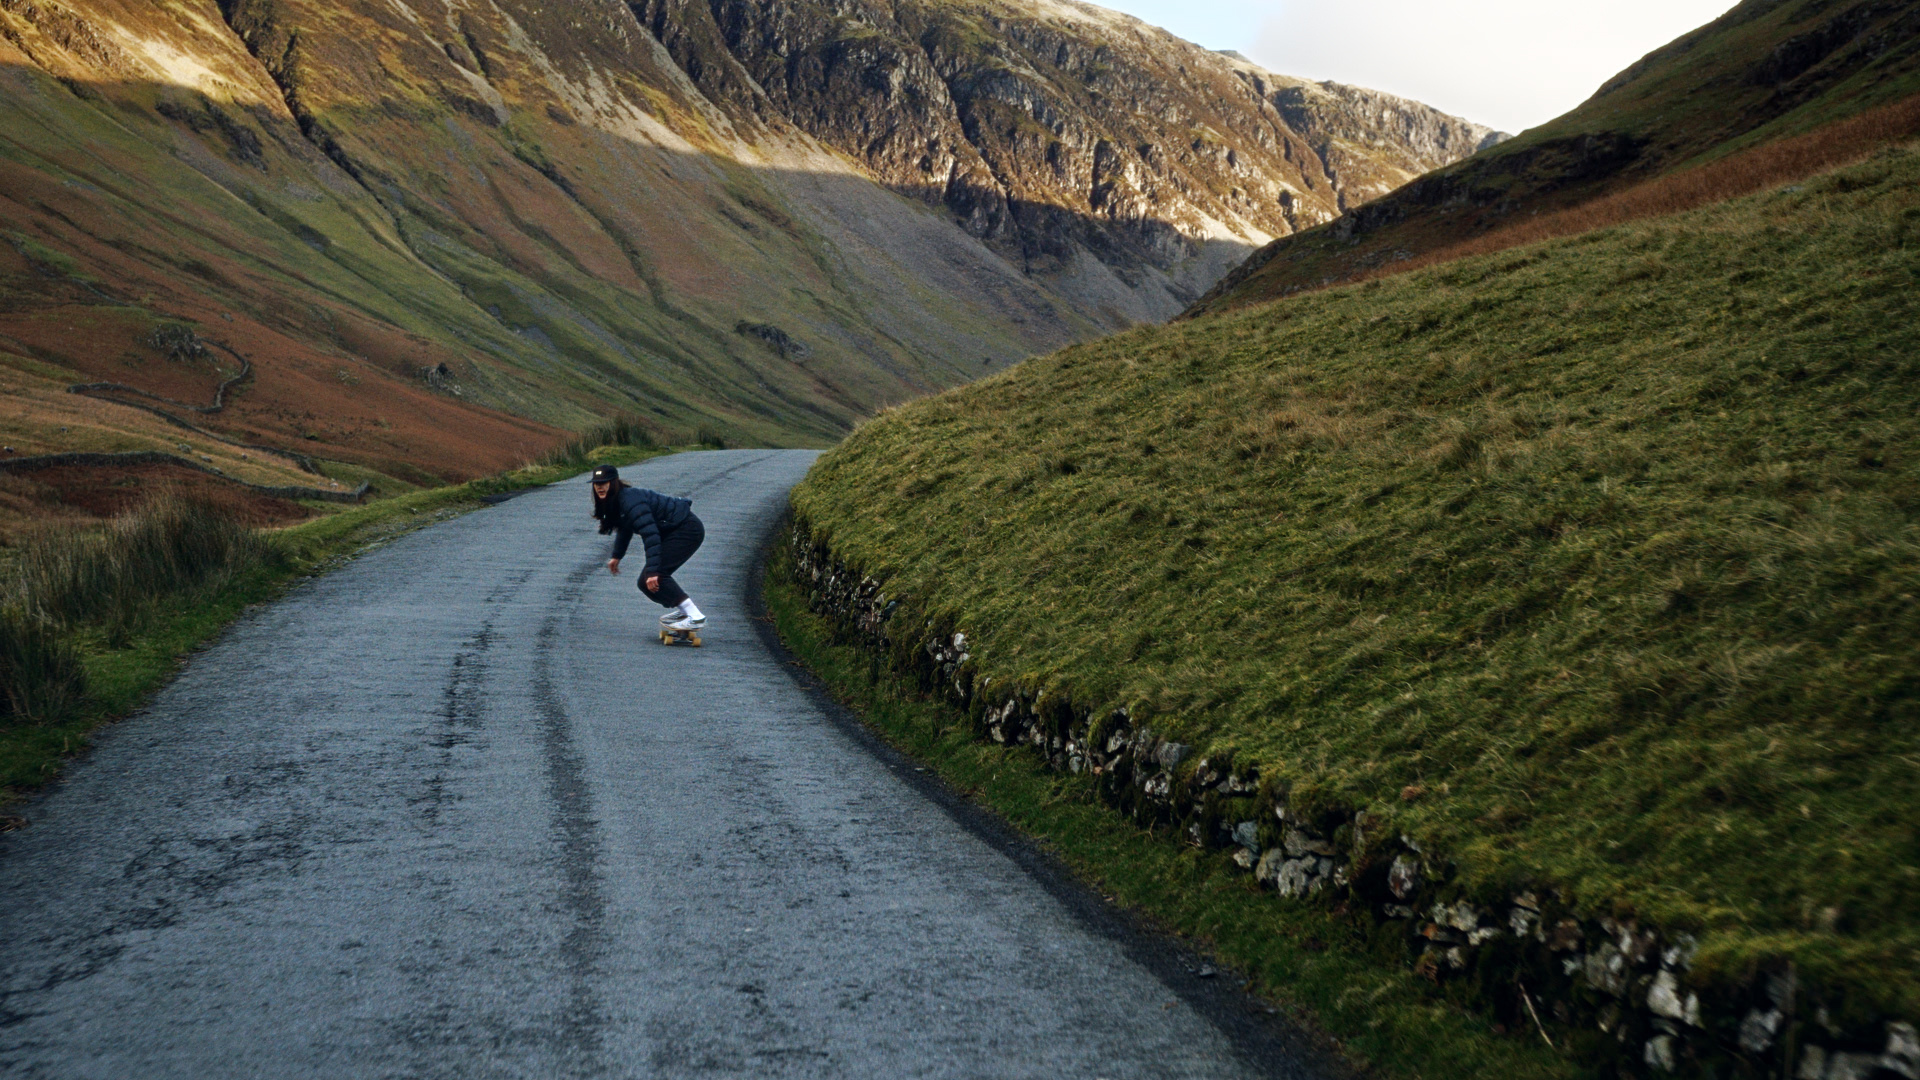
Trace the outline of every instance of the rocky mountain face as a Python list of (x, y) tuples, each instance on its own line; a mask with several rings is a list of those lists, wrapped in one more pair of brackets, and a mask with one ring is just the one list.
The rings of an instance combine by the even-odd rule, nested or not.
[(1343, 210), (1373, 201), (1421, 175), (1445, 167), (1509, 139), (1513, 136), (1448, 114), (1418, 102), (1377, 91), (1331, 82), (1310, 82), (1268, 72), (1249, 64), (1242, 68), (1258, 92), (1272, 104), (1291, 128), (1307, 138), (1339, 189)]
[[(1719, 18), (1656, 50), (1607, 82), (1580, 108), (1509, 141), (1485, 135), (1484, 152), (1450, 163), (1431, 156), (1418, 162), (1422, 176), (1392, 186), (1325, 227), (1278, 238), (1215, 286), (1194, 312), (1237, 306), (1351, 279), (1501, 228), (1519, 218), (1576, 206), (1663, 175), (1817, 128), (1920, 93), (1920, 4), (1903, 0), (1745, 0)], [(1422, 122), (1391, 121), (1399, 145), (1423, 143)], [(1305, 116), (1286, 115), (1296, 130), (1319, 130), (1317, 117), (1341, 115), (1324, 105)], [(1448, 129), (1445, 144), (1475, 137), (1468, 129)]]
[[(177, 323), (252, 363), (250, 377), (209, 429), (391, 474), (408, 462), (437, 461), (436, 476), (492, 467), (538, 437), (472, 439), (480, 409), (568, 427), (617, 409), (652, 416), (667, 434), (705, 428), (741, 442), (826, 442), (875, 409), (1087, 336), (1173, 315), (1262, 243), (1336, 217), (1430, 161), (1471, 152), (1477, 128), (1285, 81), (1100, 8), (1054, 0), (239, 0), (0, 0), (0, 218), (13, 253), (0, 261), (0, 356), (51, 395), (67, 380), (155, 388), (186, 376), (141, 342)], [(5, 431), (10, 444), (48, 451), (74, 448), (25, 419)], [(141, 448), (131, 426), (98, 419), (89, 449)]]
[(633, 0), (634, 10), (710, 100), (722, 103), (736, 119), (785, 120), (859, 162), (889, 188), (945, 210), (968, 233), (1085, 304), (1135, 320), (1160, 318), (1238, 261), (1243, 243), (1319, 225), (1425, 171), (1471, 154), (1494, 133), (1423, 106), (1355, 88), (1285, 79), (1231, 56), (1208, 52), (1129, 17), (1087, 5), (1049, 0)]

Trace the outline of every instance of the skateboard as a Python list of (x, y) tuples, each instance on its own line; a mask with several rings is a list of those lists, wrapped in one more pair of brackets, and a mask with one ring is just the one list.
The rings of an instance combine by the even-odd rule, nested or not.
[(685, 644), (697, 648), (703, 646), (699, 630), (695, 628), (685, 629), (677, 629), (662, 627), (660, 631), (660, 640), (663, 645)]

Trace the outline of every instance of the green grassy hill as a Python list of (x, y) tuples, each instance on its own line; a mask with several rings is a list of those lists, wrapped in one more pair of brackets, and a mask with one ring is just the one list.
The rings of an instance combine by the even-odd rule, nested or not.
[(1717, 19), (1649, 54), (1610, 80), (1577, 109), (1499, 145), (1422, 178), (1328, 225), (1274, 241), (1213, 289), (1193, 310), (1222, 310), (1379, 273), (1563, 209), (1816, 130), (1920, 93), (1920, 3), (1814, 0), (1744, 0)]
[(1920, 456), (1920, 152), (1910, 145), (1802, 184), (1693, 212), (1073, 347), (978, 384), (885, 413), (823, 459), (792, 500), (802, 522), (839, 557), (928, 618), (966, 632), (977, 679), (1070, 699), (1096, 717), (1124, 704), (1140, 722), (1214, 759), (1229, 751), (1302, 804), (1366, 809), (1369, 835), (1403, 835), (1454, 860), (1469, 895), (1551, 887), (1585, 917), (1620, 916), (1700, 938), (1692, 980), (1737, 982), (1790, 961), (1835, 1019), (1920, 1014)]

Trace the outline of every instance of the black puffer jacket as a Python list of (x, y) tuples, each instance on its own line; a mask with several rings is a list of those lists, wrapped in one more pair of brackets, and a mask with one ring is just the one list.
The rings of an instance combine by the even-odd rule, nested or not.
[(642, 488), (628, 486), (619, 491), (611, 521), (617, 534), (611, 557), (616, 560), (624, 557), (635, 534), (640, 537), (646, 556), (645, 574), (657, 573), (660, 565), (660, 533), (682, 523), (691, 515), (691, 501)]

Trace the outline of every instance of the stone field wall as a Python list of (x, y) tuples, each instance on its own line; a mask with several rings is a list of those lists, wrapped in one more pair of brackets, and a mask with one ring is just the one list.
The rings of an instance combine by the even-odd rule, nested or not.
[(964, 628), (938, 625), (917, 613), (911, 599), (886, 594), (882, 583), (841, 561), (802, 519), (784, 535), (790, 573), (842, 644), (856, 644), (972, 717), (977, 737), (1000, 745), (1028, 747), (1054, 770), (1090, 775), (1101, 800), (1137, 823), (1161, 828), (1240, 867), (1270, 889), (1276, 903), (1322, 904), (1378, 939), (1400, 944), (1406, 964), (1439, 987), (1467, 990), (1516, 1037), (1540, 1038), (1613, 1076), (1791, 1077), (1795, 1080), (1920, 1080), (1920, 1038), (1908, 1019), (1854, 1015), (1783, 963), (1735, 977), (1706, 975), (1693, 969), (1695, 939), (1618, 914), (1601, 915), (1548, 887), (1484, 896), (1456, 883), (1457, 867), (1446, 855), (1381, 827), (1364, 809), (1302, 805), (1290, 799), (1286, 777), (1168, 739), (1128, 710), (993, 681), (973, 660)]

